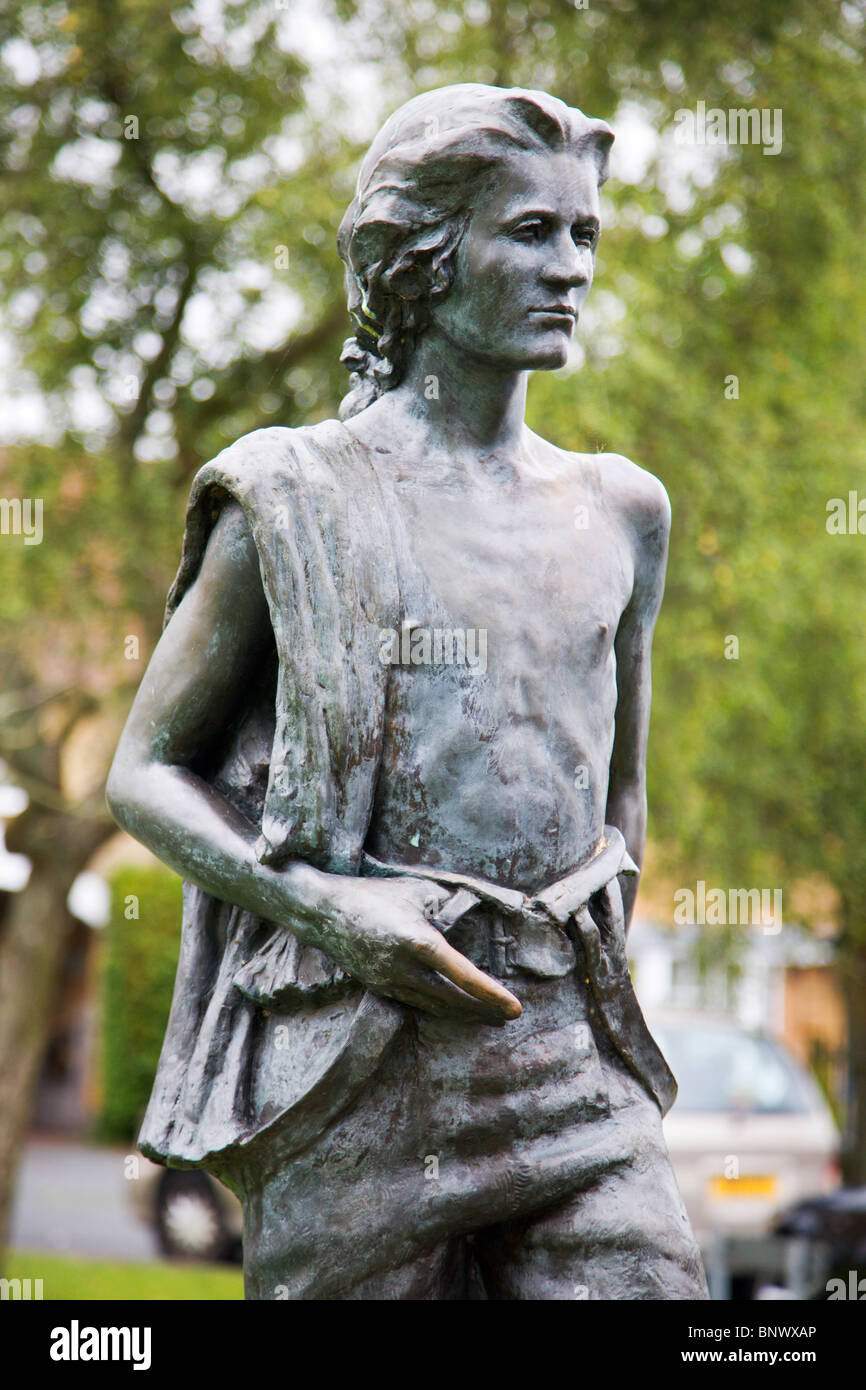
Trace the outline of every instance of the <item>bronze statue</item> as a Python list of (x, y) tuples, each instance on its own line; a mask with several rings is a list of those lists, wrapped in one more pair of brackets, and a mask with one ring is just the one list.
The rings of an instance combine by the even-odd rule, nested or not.
[(338, 421), (250, 433), (199, 470), (192, 487), (181, 566), (167, 603), (166, 625), (132, 710), (109, 778), (108, 801), (118, 822), (184, 876), (184, 915), (176, 994), (139, 1147), (162, 1164), (208, 1168), (242, 1197), (247, 1298), (704, 1299), (704, 1274), (660, 1129), (676, 1085), (645, 1024), (630, 982), (624, 942), (643, 850), (651, 636), (663, 589), (670, 509), (661, 483), (619, 455), (571, 455), (530, 432), (523, 421), (528, 371), (561, 367), (592, 275), (612, 131), (544, 93), (464, 84), (419, 95), (390, 117), (368, 152), (338, 237), (355, 331), (342, 355), (353, 376)]

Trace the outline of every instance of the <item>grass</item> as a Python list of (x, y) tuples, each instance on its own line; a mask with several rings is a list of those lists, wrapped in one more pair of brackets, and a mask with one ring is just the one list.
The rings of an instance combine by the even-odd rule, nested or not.
[(240, 1267), (174, 1262), (128, 1263), (36, 1252), (14, 1250), (9, 1252), (4, 1273), (6, 1278), (43, 1279), (43, 1299), (85, 1301), (99, 1300), (190, 1301), (241, 1300), (243, 1296), (243, 1279)]

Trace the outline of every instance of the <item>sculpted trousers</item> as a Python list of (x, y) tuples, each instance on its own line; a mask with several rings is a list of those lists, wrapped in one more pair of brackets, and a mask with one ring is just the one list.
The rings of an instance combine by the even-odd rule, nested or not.
[(541, 979), (502, 970), (523, 1005), (522, 1017), (500, 1029), (434, 1019), (413, 1011), (360, 1100), (299, 1155), (269, 1167), (260, 1150), (249, 1172), (238, 1171), (233, 1184), (244, 1194), (246, 1298), (255, 1299), (706, 1299), (707, 1291), (701, 1259), (679, 1194), (664, 1139), (658, 1105), (620, 1058), (596, 1014), (580, 960), (563, 978)]

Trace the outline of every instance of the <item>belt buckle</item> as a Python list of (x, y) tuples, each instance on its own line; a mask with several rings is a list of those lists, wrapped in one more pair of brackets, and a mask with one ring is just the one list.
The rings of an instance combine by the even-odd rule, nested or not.
[(489, 968), (492, 974), (505, 978), (515, 975), (518, 969), (509, 955), (510, 948), (516, 944), (516, 938), (506, 931), (503, 917), (498, 914), (492, 914), (488, 926), (488, 950)]

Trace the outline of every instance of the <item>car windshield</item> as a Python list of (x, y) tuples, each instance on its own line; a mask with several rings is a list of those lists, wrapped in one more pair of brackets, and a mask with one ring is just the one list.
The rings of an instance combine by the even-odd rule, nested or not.
[(679, 1090), (676, 1106), (679, 1111), (718, 1112), (741, 1110), (767, 1114), (804, 1113), (814, 1108), (811, 1088), (793, 1061), (769, 1039), (742, 1033), (720, 1026), (697, 1024), (693, 1026), (659, 1025), (653, 1030), (678, 1082)]

